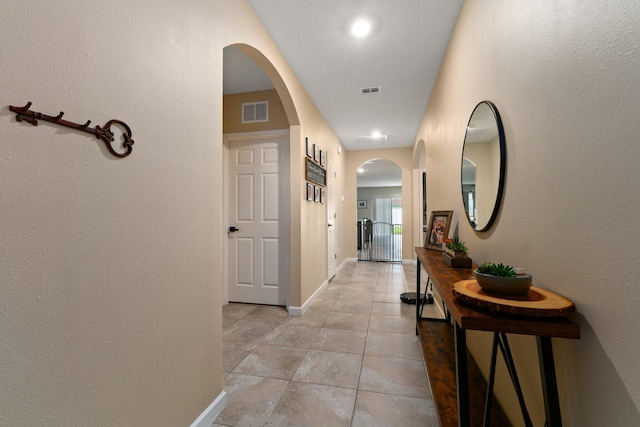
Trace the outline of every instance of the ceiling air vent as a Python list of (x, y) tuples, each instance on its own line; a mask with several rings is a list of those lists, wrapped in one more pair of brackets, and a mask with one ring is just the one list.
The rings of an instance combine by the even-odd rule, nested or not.
[(244, 103), (242, 105), (242, 123), (247, 123), (268, 122), (268, 101), (262, 101), (258, 102)]
[(364, 94), (369, 94), (378, 93), (381, 91), (381, 87), (379, 86), (375, 86), (371, 87), (367, 87), (361, 88), (361, 92)]
[(360, 137), (355, 138), (356, 143), (363, 144), (378, 143), (387, 141), (387, 135), (381, 135), (377, 137), (370, 136), (366, 136)]

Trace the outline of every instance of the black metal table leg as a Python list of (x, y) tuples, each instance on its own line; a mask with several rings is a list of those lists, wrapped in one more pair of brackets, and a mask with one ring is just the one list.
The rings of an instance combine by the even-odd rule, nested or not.
[(484, 426), (488, 426), (490, 421), (490, 413), (492, 405), (492, 395), (495, 376), (497, 356), (497, 349), (500, 348), (504, 361), (516, 393), (523, 417), (524, 423), (526, 427), (534, 427), (528, 411), (518, 377), (515, 365), (506, 334), (495, 332), (494, 337), (491, 361), (485, 408)]
[(454, 321), (455, 326), (454, 330), (455, 338), (456, 372), (458, 411), (458, 427), (470, 427), (470, 402), (469, 393), (468, 370), (467, 357), (466, 332)]
[(523, 417), (524, 422), (526, 427), (533, 427), (533, 424), (527, 409), (523, 394), (517, 374), (515, 365), (508, 341), (505, 333), (498, 333), (499, 338), (498, 343), (502, 353), (508, 371), (517, 396)]
[(498, 333), (494, 333), (494, 338), (492, 348), (492, 352), (490, 370), (485, 403), (483, 426), (485, 427), (489, 427), (490, 423), (490, 417), (492, 408), (493, 394), (497, 358), (497, 354), (499, 337)]
[(557, 385), (551, 337), (536, 337), (537, 342), (539, 363), (542, 382), (544, 403), (547, 423), (547, 427), (561, 427), (562, 424)]
[(422, 317), (424, 309), (425, 304), (427, 304), (428, 299), (428, 295), (430, 279), (428, 275), (427, 276), (427, 280), (425, 286), (425, 290), (424, 297), (420, 296), (420, 303), (421, 307), (418, 315), (418, 319), (422, 319)]

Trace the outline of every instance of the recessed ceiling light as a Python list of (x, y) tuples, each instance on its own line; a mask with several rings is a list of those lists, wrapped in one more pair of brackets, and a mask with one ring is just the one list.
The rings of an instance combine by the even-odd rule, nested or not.
[(371, 31), (372, 27), (371, 23), (367, 20), (363, 19), (358, 19), (352, 24), (351, 29), (352, 34), (356, 37), (361, 38), (367, 36)]

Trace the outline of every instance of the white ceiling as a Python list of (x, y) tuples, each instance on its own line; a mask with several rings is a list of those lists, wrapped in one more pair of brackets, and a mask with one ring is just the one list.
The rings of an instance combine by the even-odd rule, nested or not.
[(266, 73), (245, 54), (239, 50), (232, 47), (226, 47), (223, 52), (223, 94), (226, 95), (240, 93), (253, 92), (263, 90), (275, 88)]
[[(301, 82), (347, 150), (405, 147), (412, 146), (463, 0), (248, 0)], [(270, 88), (247, 84), (261, 79), (252, 76), (240, 52), (227, 48), (225, 52), (225, 93), (237, 93)], [(349, 34), (349, 27), (353, 19), (360, 16), (368, 17), (374, 21), (374, 30), (368, 38), (358, 39)], [(363, 95), (360, 88), (380, 85), (380, 93)], [(376, 130), (387, 136), (376, 141), (369, 137)]]

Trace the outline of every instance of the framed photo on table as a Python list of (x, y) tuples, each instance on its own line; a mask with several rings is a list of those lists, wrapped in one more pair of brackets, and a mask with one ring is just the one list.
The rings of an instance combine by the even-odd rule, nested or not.
[(450, 226), (452, 221), (453, 211), (432, 211), (427, 232), (428, 233), (425, 240), (424, 247), (427, 249), (442, 251), (442, 246), (443, 240), (448, 238)]

